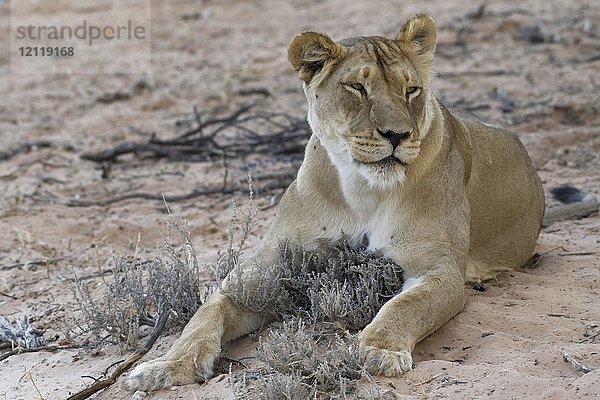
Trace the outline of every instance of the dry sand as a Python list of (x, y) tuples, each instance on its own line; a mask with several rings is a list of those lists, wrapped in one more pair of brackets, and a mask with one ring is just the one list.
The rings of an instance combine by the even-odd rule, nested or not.
[[(140, 257), (152, 258), (165, 210), (161, 202), (130, 200), (103, 207), (67, 207), (63, 202), (75, 198), (99, 198), (134, 190), (181, 193), (222, 176), (220, 163), (188, 164), (129, 157), (113, 166), (110, 180), (102, 179), (98, 164), (80, 159), (78, 155), (129, 140), (144, 140), (152, 131), (165, 138), (174, 134), (174, 122), (197, 108), (230, 110), (249, 99), (259, 100), (260, 109), (304, 115), (307, 107), (299, 83), (286, 60), (286, 45), (296, 33), (308, 29), (326, 32), (336, 39), (354, 35), (394, 35), (406, 17), (417, 10), (430, 12), (440, 25), (435, 92), (444, 103), (470, 108), (492, 123), (506, 126), (519, 134), (537, 166), (547, 189), (567, 182), (600, 196), (600, 4), (596, 1), (502, 0), (491, 3), (480, 18), (464, 17), (477, 11), (479, 3), (456, 0), (343, 2), (339, 0), (232, 1), (153, 1), (152, 41), (153, 72), (151, 76), (39, 75), (10, 74), (7, 52), (0, 53), (0, 151), (24, 142), (45, 139), (65, 146), (26, 152), (0, 164), (0, 291), (13, 297), (0, 296), (0, 315), (13, 319), (23, 314), (31, 315), (48, 340), (65, 343), (65, 323), (77, 309), (66, 280), (74, 271), (83, 276), (107, 265), (112, 250), (132, 250), (140, 235)], [(487, 283), (484, 293), (468, 289), (469, 300), (465, 310), (415, 348), (415, 370), (395, 379), (375, 377), (381, 388), (407, 398), (573, 399), (600, 398), (600, 346), (595, 338), (600, 328), (600, 274), (599, 217), (595, 215), (581, 220), (560, 222), (542, 231), (537, 250), (543, 256), (535, 268), (503, 275), (497, 281)], [(68, 350), (17, 355), (0, 362), (0, 399), (62, 399), (92, 383), (82, 375), (99, 377), (108, 365), (124, 357), (109, 349), (100, 351)], [(224, 244), (232, 197), (203, 197), (174, 205), (190, 223), (201, 261), (210, 263)], [(181, 387), (154, 393), (152, 399), (233, 399), (226, 375), (219, 375), (206, 384)], [(251, 365), (257, 342), (246, 337), (226, 346), (224, 355)], [(126, 100), (102, 104), (97, 98), (127, 88), (142, 77), (150, 88)], [(521, 29), (541, 23), (552, 42), (535, 44), (518, 38)], [(562, 359), (562, 352), (569, 351), (584, 364), (598, 369), (584, 375)], [(128, 399), (132, 396), (117, 384), (97, 395), (96, 399)], [(262, 213), (252, 243), (256, 243), (276, 211), (272, 207)], [(162, 337), (147, 358), (162, 354), (176, 336)], [(8, 32), (8, 3), (0, 5), (0, 31)], [(257, 197), (258, 206), (269, 206), (272, 193)], [(256, 88), (268, 91), (269, 96), (240, 94)], [(48, 258), (55, 260), (43, 265), (14, 266)], [(246, 172), (232, 168), (232, 179), (242, 178)], [(7, 35), (1, 34), (1, 49), (7, 49)], [(233, 197), (244, 203), (244, 193)], [(101, 278), (91, 283), (100, 288)]]

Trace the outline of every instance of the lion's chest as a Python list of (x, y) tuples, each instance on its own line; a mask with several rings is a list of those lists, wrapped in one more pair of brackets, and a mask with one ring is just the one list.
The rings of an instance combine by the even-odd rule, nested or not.
[(341, 191), (345, 201), (345, 206), (342, 211), (335, 212), (333, 225), (342, 228), (336, 233), (348, 236), (351, 242), (358, 245), (362, 243), (365, 236), (368, 240), (368, 249), (372, 251), (378, 250), (383, 252), (403, 241), (402, 234), (410, 221), (409, 210), (405, 205), (410, 204), (402, 188), (397, 186), (389, 190), (378, 190), (368, 186), (354, 169), (354, 164), (345, 169), (338, 169), (340, 180)]
[(401, 236), (402, 228), (406, 221), (406, 212), (400, 207), (394, 206), (390, 204), (384, 203), (369, 213), (361, 212), (356, 213), (350, 218), (348, 218), (349, 225), (346, 231), (350, 236), (351, 241), (355, 243), (360, 243), (365, 236), (368, 240), (368, 250), (373, 251), (379, 250), (384, 252), (402, 240)]

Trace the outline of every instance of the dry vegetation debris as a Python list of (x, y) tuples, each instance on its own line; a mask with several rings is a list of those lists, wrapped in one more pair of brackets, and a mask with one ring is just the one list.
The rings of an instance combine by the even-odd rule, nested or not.
[[(324, 242), (318, 250), (308, 251), (299, 246), (281, 245), (277, 263), (263, 271), (244, 271), (239, 267), (245, 243), (256, 224), (256, 211), (253, 206), (253, 194), (251, 180), (248, 208), (239, 216), (235, 205), (229, 228), (230, 243), (227, 251), (222, 253), (216, 264), (208, 267), (212, 279), (200, 280), (201, 273), (187, 223), (180, 217), (169, 216), (162, 246), (157, 247), (157, 256), (152, 262), (143, 262), (135, 258), (114, 254), (111, 281), (105, 283), (105, 291), (100, 300), (94, 297), (85, 282), (76, 278), (72, 289), (82, 311), (79, 328), (94, 334), (93, 345), (116, 344), (125, 350), (136, 348), (140, 339), (142, 325), (154, 327), (150, 336), (158, 336), (158, 321), (162, 321), (161, 330), (167, 323), (161, 319), (166, 315), (172, 328), (184, 325), (225, 276), (230, 273), (230, 284), (226, 293), (241, 306), (273, 316), (277, 321), (286, 321), (272, 327), (268, 336), (259, 344), (258, 357), (263, 365), (252, 371), (243, 371), (243, 376), (233, 378), (238, 395), (243, 398), (283, 399), (288, 398), (343, 398), (356, 389), (358, 380), (366, 375), (350, 330), (358, 330), (370, 322), (383, 304), (401, 290), (403, 282), (402, 268), (380, 254), (367, 251), (367, 242), (353, 248), (346, 238), (337, 243)], [(369, 398), (379, 398), (374, 393)], [(259, 275), (258, 286), (254, 286)]]
[(170, 215), (165, 219), (166, 231), (163, 235), (163, 245), (157, 247), (157, 256), (149, 262), (113, 253), (112, 279), (105, 283), (105, 291), (100, 300), (95, 298), (91, 293), (88, 284), (75, 276), (73, 287), (73, 293), (80, 306), (81, 314), (79, 327), (85, 332), (93, 332), (97, 340), (92, 343), (97, 346), (107, 343), (117, 344), (125, 350), (135, 348), (140, 338), (140, 326), (154, 326), (162, 314), (170, 315), (170, 327), (184, 326), (212, 290), (212, 286), (201, 278), (201, 268), (198, 262), (187, 222), (181, 218)]

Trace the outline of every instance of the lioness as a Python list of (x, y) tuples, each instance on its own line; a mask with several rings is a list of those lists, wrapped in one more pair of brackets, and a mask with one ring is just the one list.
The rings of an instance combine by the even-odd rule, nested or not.
[[(336, 43), (323, 33), (305, 32), (295, 37), (289, 45), (289, 60), (302, 82), (309, 106), (308, 120), (313, 132), (295, 182), (291, 184), (281, 201), (278, 214), (260, 246), (240, 267), (250, 272), (275, 263), (279, 243), (285, 240), (308, 248), (324, 239), (338, 240), (343, 233), (357, 242), (367, 235), (370, 250), (378, 250), (404, 268), (406, 280), (401, 292), (385, 304), (374, 319), (359, 335), (359, 346), (366, 358), (366, 368), (370, 373), (396, 376), (412, 368), (411, 353), (417, 342), (429, 335), (462, 310), (465, 302), (464, 281), (480, 281), (494, 277), (499, 272), (522, 266), (531, 256), (540, 228), (544, 211), (544, 196), (541, 182), (524, 148), (516, 136), (505, 130), (485, 124), (468, 114), (449, 112), (431, 93), (432, 69), (437, 30), (434, 20), (428, 15), (418, 14), (409, 18), (395, 39), (379, 37), (354, 37)], [(218, 292), (200, 308), (171, 349), (161, 358), (141, 364), (132, 371), (127, 384), (132, 389), (152, 390), (206, 380), (211, 376), (213, 365), (219, 356), (222, 343), (253, 331), (269, 321), (267, 317), (236, 306), (227, 295), (227, 278)]]

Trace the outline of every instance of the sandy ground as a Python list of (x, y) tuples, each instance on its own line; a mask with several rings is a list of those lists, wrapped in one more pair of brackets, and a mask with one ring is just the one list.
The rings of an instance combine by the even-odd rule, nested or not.
[[(419, 10), (432, 13), (440, 25), (435, 92), (445, 104), (467, 107), (494, 124), (506, 126), (519, 134), (537, 166), (547, 189), (566, 182), (600, 195), (600, 4), (595, 0), (565, 2), (557, 0), (494, 1), (479, 18), (465, 16), (478, 10), (479, 2), (436, 0), (428, 2), (385, 1), (355, 2), (317, 0), (175, 1), (152, 3), (152, 75), (27, 75), (10, 73), (7, 34), (0, 37), (0, 151), (25, 142), (43, 139), (58, 143), (58, 147), (35, 149), (0, 163), (0, 315), (12, 319), (27, 313), (52, 343), (66, 344), (65, 327), (77, 309), (66, 280), (75, 272), (83, 276), (107, 265), (112, 249), (131, 251), (140, 237), (140, 256), (151, 259), (165, 212), (161, 202), (130, 200), (103, 207), (69, 207), (64, 204), (74, 198), (95, 199), (135, 190), (181, 194), (224, 173), (219, 163), (185, 164), (129, 156), (113, 166), (110, 178), (104, 180), (98, 164), (80, 159), (78, 155), (129, 140), (145, 140), (153, 131), (162, 137), (173, 136), (175, 121), (191, 113), (193, 105), (202, 110), (232, 110), (248, 99), (258, 100), (260, 109), (302, 115), (307, 111), (300, 84), (286, 61), (286, 45), (296, 33), (308, 29), (326, 32), (336, 40), (353, 35), (394, 35), (407, 15)], [(599, 216), (557, 223), (542, 231), (537, 250), (543, 256), (535, 268), (503, 275), (482, 293), (468, 288), (469, 300), (464, 311), (416, 347), (414, 370), (396, 379), (375, 378), (382, 390), (391, 390), (403, 398), (480, 398), (503, 399), (544, 398), (598, 398), (600, 391), (600, 346), (596, 337), (600, 328), (600, 297)], [(62, 399), (92, 383), (85, 375), (98, 377), (112, 363), (124, 357), (110, 349), (93, 352), (78, 349), (16, 355), (0, 362), (0, 399)], [(243, 203), (244, 194), (231, 197), (204, 197), (173, 205), (190, 222), (201, 262), (214, 261), (218, 249), (224, 247), (232, 197)], [(221, 374), (207, 383), (159, 391), (149, 399), (221, 399), (234, 398), (226, 376)], [(257, 343), (248, 337), (226, 346), (224, 356), (251, 364)], [(148, 88), (123, 101), (100, 102), (99, 97), (129, 88), (141, 78)], [(546, 44), (520, 39), (521, 29), (543, 23)], [(117, 384), (97, 395), (96, 399), (128, 399), (132, 396)], [(256, 244), (276, 210), (270, 208), (259, 214), (260, 222), (251, 241)], [(595, 370), (584, 375), (562, 359), (565, 350)], [(162, 338), (147, 357), (162, 354), (177, 335)], [(8, 3), (0, 4), (0, 31), (9, 32)], [(270, 205), (271, 193), (257, 196), (258, 207)], [(243, 178), (245, 172), (232, 168), (233, 178)], [(89, 282), (100, 288), (101, 278)], [(53, 260), (33, 266), (31, 261)]]

